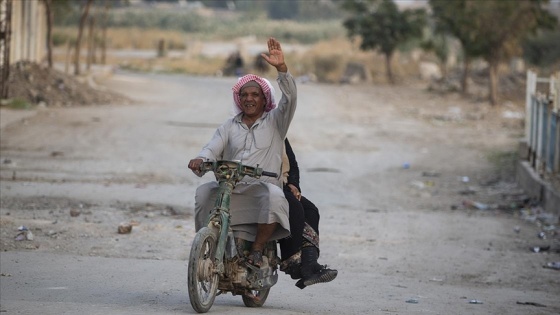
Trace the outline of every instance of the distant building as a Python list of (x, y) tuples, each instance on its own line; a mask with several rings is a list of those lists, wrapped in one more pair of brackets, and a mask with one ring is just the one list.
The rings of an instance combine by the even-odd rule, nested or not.
[[(22, 60), (35, 62), (39, 63), (45, 60), (46, 56), (47, 27), (46, 10), (44, 3), (40, 0), (0, 0), (0, 40), (0, 65), (4, 65), (6, 61), (6, 57), (9, 56), (9, 63), (12, 64)], [(5, 52), (8, 47), (9, 55)]]

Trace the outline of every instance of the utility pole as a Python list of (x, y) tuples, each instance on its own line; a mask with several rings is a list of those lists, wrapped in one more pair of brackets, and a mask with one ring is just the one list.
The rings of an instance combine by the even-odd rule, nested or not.
[(10, 53), (11, 31), (12, 0), (0, 0), (0, 70), (0, 99), (7, 99), (9, 95), (8, 84), (9, 73), (10, 67)]

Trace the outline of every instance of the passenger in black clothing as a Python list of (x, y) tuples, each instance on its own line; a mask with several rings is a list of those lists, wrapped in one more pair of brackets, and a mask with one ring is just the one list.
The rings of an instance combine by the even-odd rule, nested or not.
[(312, 284), (327, 282), (334, 280), (337, 275), (337, 270), (327, 268), (327, 266), (318, 264), (317, 260), (319, 256), (319, 221), (320, 217), (318, 208), (309, 200), (301, 195), (301, 190), (299, 184), (300, 177), (298, 164), (295, 155), (287, 138), (285, 139), (285, 151), (289, 166), (288, 174), (284, 184), (284, 194), (289, 203), (289, 217), (291, 236), (280, 241), (281, 256), (282, 262), (280, 266), (280, 270), (288, 274), (294, 279), (300, 279), (295, 285), (302, 289)]

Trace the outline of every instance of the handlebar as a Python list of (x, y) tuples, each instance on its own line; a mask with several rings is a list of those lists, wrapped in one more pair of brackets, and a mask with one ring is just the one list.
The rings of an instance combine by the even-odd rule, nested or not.
[(209, 171), (213, 171), (215, 174), (218, 180), (221, 178), (229, 180), (230, 179), (238, 181), (243, 177), (247, 176), (255, 178), (259, 178), (263, 176), (273, 177), (278, 178), (278, 173), (265, 171), (261, 168), (244, 165), (237, 161), (221, 160), (210, 162), (203, 162), (200, 167), (200, 172), (203, 174)]
[(274, 178), (278, 177), (278, 174), (273, 172), (264, 171), (263, 170), (261, 175), (263, 176), (274, 177)]

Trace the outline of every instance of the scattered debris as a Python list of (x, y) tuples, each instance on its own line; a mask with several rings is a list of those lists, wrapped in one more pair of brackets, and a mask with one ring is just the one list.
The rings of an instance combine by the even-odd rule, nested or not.
[(534, 246), (536, 247), (532, 247), (531, 250), (536, 253), (547, 251), (550, 249), (550, 246)]
[(72, 217), (76, 217), (80, 215), (81, 213), (81, 211), (79, 209), (73, 208), (70, 211), (70, 216)]
[(422, 171), (422, 176), (427, 177), (439, 177), (441, 174), (437, 172), (431, 171), (424, 171), (423, 173)]
[(161, 215), (166, 216), (174, 216), (178, 214), (176, 210), (171, 206), (166, 206), (164, 210), (161, 211)]
[(16, 241), (22, 241), (27, 240), (32, 241), (34, 238), (34, 236), (32, 232), (25, 226), (20, 226), (18, 229), (19, 232), (18, 233), (15, 238)]
[(123, 222), (119, 224), (118, 229), (118, 233), (121, 234), (127, 234), (131, 233), (132, 229), (132, 225), (130, 223), (126, 222)]
[(479, 202), (468, 200), (464, 200), (462, 203), (467, 209), (487, 210), (491, 208), (486, 204)]
[(543, 266), (543, 268), (547, 268), (556, 270), (560, 270), (560, 261), (555, 261), (557, 262), (549, 262)]
[(539, 303), (533, 302), (519, 302), (518, 300), (516, 304), (523, 305), (527, 305), (539, 307), (545, 307), (547, 306)]
[(468, 188), (459, 191), (459, 194), (464, 195), (473, 195), (477, 193), (477, 190), (472, 187), (466, 187)]
[(472, 304), (483, 304), (483, 302), (479, 300), (475, 299), (472, 299), (467, 303)]
[(419, 300), (414, 298), (412, 298), (405, 301), (407, 303), (414, 304), (418, 304), (419, 302)]

